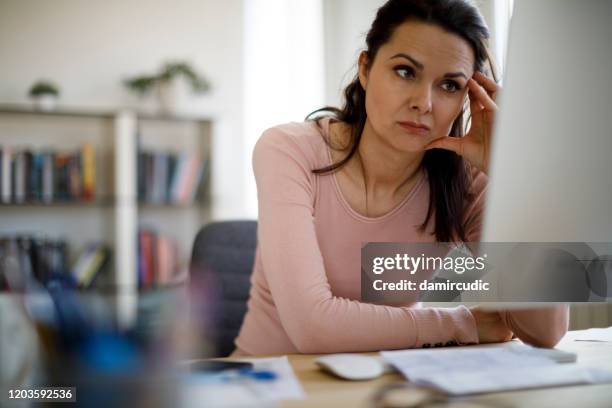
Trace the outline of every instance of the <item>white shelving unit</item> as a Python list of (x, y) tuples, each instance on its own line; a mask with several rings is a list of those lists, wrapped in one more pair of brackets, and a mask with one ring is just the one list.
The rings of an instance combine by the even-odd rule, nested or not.
[[(141, 114), (129, 111), (56, 110), (52, 112), (39, 112), (28, 107), (0, 105), (0, 145), (14, 148), (75, 150), (87, 142), (92, 144), (96, 153), (96, 197), (92, 202), (8, 203), (0, 202), (0, 236), (20, 234), (33, 234), (65, 239), (71, 248), (71, 262), (88, 242), (106, 242), (113, 250), (113, 281), (117, 298), (117, 317), (122, 325), (129, 326), (135, 316), (138, 299), (138, 228), (143, 227), (152, 228), (170, 237), (178, 244), (180, 267), (187, 268), (193, 240), (199, 228), (211, 219), (212, 209), (210, 183), (212, 178), (208, 175), (204, 202), (185, 204), (157, 203), (138, 203), (138, 149), (178, 153), (182, 151), (197, 151), (212, 161), (212, 140), (213, 122), (212, 118)], [(214, 166), (208, 165), (209, 172)]]

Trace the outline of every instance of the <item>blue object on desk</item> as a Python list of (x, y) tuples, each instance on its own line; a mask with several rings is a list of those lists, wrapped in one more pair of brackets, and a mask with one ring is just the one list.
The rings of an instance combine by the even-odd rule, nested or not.
[(220, 372), (210, 372), (206, 373), (204, 372), (192, 373), (188, 376), (188, 380), (192, 381), (208, 383), (223, 383), (248, 380), (246, 381), (266, 382), (278, 380), (278, 374), (272, 371), (259, 369), (247, 368), (234, 370), (227, 370)]
[(246, 368), (248, 369), (242, 369), (238, 371), (242, 376), (254, 379), (260, 381), (271, 381), (275, 380), (279, 377), (275, 372), (267, 370), (261, 370)]

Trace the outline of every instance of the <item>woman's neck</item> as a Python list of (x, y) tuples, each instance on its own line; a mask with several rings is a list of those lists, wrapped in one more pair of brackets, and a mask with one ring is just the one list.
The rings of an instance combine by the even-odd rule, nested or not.
[(410, 188), (420, 173), (422, 160), (424, 156), (424, 152), (413, 153), (400, 151), (385, 142), (379, 137), (371, 126), (369, 121), (366, 122), (355, 159), (361, 168), (365, 189), (373, 196), (393, 194), (399, 194), (403, 196), (406, 188)]

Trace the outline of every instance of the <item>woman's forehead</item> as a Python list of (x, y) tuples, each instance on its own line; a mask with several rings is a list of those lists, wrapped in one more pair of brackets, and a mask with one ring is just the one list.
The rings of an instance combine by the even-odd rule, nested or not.
[(379, 56), (388, 59), (397, 54), (407, 54), (424, 64), (424, 69), (462, 70), (469, 76), (473, 75), (474, 59), (474, 51), (468, 42), (456, 34), (451, 33), (436, 25), (415, 21), (408, 21), (398, 26), (388, 42), (379, 49)]

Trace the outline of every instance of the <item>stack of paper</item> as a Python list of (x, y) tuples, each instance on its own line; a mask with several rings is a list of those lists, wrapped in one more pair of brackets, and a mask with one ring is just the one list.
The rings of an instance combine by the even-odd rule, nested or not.
[(381, 352), (382, 356), (412, 382), (436, 387), (452, 395), (461, 395), (477, 393), (573, 384), (612, 382), (612, 371), (593, 368), (577, 364), (559, 364), (559, 361), (571, 362), (575, 360), (575, 355), (557, 350), (538, 349), (513, 342), (491, 347), (477, 347), (407, 350)]
[(576, 332), (575, 341), (585, 341), (608, 342), (612, 342), (612, 326), (607, 328), (593, 328), (585, 330), (581, 330)]

